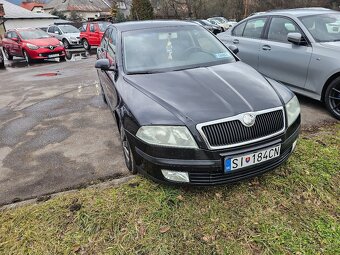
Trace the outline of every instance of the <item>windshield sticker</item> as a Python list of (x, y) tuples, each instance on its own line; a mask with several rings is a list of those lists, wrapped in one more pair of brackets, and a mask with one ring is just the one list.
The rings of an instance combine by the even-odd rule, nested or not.
[(214, 54), (216, 58), (220, 59), (224, 58), (228, 58), (229, 56), (229, 54), (225, 52), (226, 53), (220, 53)]
[(173, 51), (172, 43), (170, 39), (170, 37), (169, 35), (168, 41), (166, 46), (166, 50), (168, 54), (168, 60), (172, 60), (173, 59), (172, 55)]

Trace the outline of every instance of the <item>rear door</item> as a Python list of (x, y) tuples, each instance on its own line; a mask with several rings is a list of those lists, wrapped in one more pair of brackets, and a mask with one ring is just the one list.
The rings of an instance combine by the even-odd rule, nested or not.
[(238, 56), (246, 63), (250, 65), (256, 69), (258, 68), (258, 61), (259, 55), (260, 45), (265, 28), (268, 18), (266, 17), (256, 17), (258, 18), (253, 18), (241, 23), (233, 29), (232, 34), (231, 44), (236, 45), (239, 49)]
[[(267, 31), (265, 37), (267, 38), (261, 42), (259, 60), (259, 72), (271, 78), (282, 82), (288, 85), (291, 85), (303, 88), (306, 82), (308, 70), (312, 54), (312, 47), (308, 44), (307, 40), (299, 26), (290, 18), (281, 16), (272, 17)], [(300, 33), (305, 37), (304, 42), (300, 45), (298, 45), (288, 42), (287, 37), (289, 33)]]

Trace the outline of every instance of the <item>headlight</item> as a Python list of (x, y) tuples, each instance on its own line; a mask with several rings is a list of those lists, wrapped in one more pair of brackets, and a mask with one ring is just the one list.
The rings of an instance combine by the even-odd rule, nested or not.
[(166, 146), (170, 147), (189, 148), (198, 148), (196, 143), (190, 132), (186, 127), (182, 126), (144, 126), (139, 129), (137, 133), (137, 137), (147, 143), (155, 145)]
[(40, 49), (38, 48), (40, 47), (33, 44), (27, 43), (26, 45), (29, 49), (34, 50)]
[(78, 40), (74, 37), (70, 37), (70, 40), (74, 41)]
[(297, 119), (300, 113), (300, 105), (298, 100), (296, 96), (294, 96), (286, 105), (287, 117), (288, 127)]

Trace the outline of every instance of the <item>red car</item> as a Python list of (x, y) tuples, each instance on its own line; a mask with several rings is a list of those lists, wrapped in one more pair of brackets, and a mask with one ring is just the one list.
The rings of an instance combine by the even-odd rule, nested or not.
[(106, 29), (111, 23), (98, 21), (99, 22), (92, 22), (84, 23), (80, 29), (81, 33), (80, 34), (80, 39), (83, 45), (86, 50), (90, 50), (92, 46), (99, 46), (104, 33)]
[(47, 59), (58, 58), (62, 61), (65, 61), (65, 50), (62, 42), (55, 38), (50, 36), (45, 32), (39, 29), (30, 28), (28, 29), (16, 29), (7, 31), (2, 41), (3, 45), (3, 50), (5, 55), (8, 60), (12, 60), (13, 56), (20, 57), (24, 57), (29, 64), (32, 60)]

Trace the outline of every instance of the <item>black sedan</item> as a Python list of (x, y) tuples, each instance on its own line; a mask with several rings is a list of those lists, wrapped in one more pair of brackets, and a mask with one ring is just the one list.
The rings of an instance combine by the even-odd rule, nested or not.
[(233, 182), (258, 175), (277, 167), (287, 160), (295, 147), (300, 127), (300, 107), (297, 99), (292, 92), (279, 83), (264, 77), (251, 67), (241, 61), (237, 56), (210, 33), (200, 26), (192, 23), (177, 21), (147, 21), (114, 24), (109, 26), (104, 35), (100, 46), (97, 51), (98, 59), (96, 63), (104, 100), (108, 104), (119, 127), (126, 164), (131, 173), (141, 172), (156, 180), (178, 184), (209, 185)]

